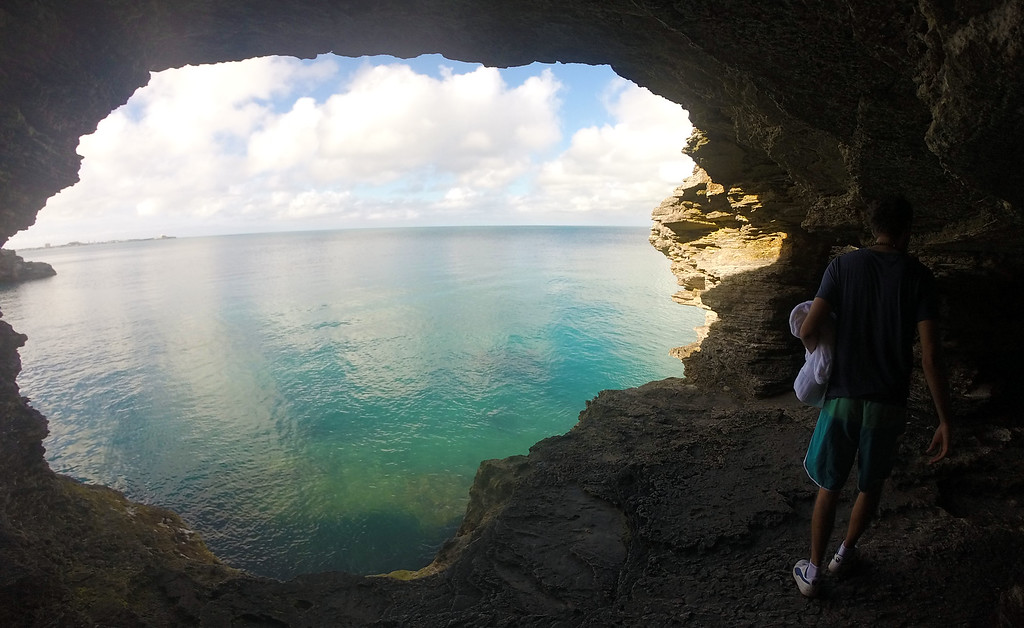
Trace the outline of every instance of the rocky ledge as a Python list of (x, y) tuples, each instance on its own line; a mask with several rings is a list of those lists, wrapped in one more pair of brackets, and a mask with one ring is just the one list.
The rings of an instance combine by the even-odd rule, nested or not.
[(15, 283), (56, 276), (56, 270), (49, 264), (42, 262), (36, 262), (26, 261), (14, 251), (8, 250), (0, 250), (0, 283)]

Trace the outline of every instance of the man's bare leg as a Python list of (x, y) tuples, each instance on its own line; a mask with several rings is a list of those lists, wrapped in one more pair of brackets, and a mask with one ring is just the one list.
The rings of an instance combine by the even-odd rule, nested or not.
[(823, 567), (822, 562), (825, 553), (825, 549), (830, 537), (834, 524), (840, 491), (829, 491), (823, 488), (819, 488), (812, 517), (811, 528), (811, 549), (810, 562), (817, 567)]
[(882, 486), (872, 491), (863, 491), (859, 493), (851, 512), (851, 515), (844, 542), (848, 548), (854, 547), (873, 520), (882, 496)]

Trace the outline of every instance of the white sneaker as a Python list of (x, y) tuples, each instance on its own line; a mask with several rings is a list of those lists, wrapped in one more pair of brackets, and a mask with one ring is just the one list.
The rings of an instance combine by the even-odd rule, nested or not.
[(840, 576), (848, 572), (856, 560), (856, 548), (847, 548), (844, 557), (837, 552), (829, 563), (828, 568), (829, 573)]
[(810, 562), (805, 559), (800, 559), (793, 568), (793, 576), (799, 589), (801, 594), (809, 598), (815, 597), (818, 592), (818, 579), (810, 580), (806, 575)]

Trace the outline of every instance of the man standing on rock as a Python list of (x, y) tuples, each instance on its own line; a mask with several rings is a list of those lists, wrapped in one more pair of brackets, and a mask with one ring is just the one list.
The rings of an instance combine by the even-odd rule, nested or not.
[(921, 338), (922, 368), (940, 420), (927, 453), (935, 452), (931, 464), (947, 456), (951, 442), (948, 382), (940, 362), (937, 323), (937, 299), (932, 272), (906, 253), (914, 211), (904, 198), (887, 198), (870, 205), (867, 219), (875, 239), (874, 245), (836, 257), (829, 265), (799, 334), (808, 352), (816, 350), (825, 321), (835, 314), (835, 341), (833, 367), (823, 405), (803, 463), (808, 474), (819, 487), (812, 518), (810, 559), (797, 562), (792, 572), (801, 593), (810, 598), (818, 593), (820, 571), (834, 523), (838, 498), (856, 459), (858, 492), (844, 540), (827, 567), (830, 573), (841, 573), (854, 559), (857, 543), (877, 510), (884, 483), (891, 473), (900, 435), (904, 430), (915, 332)]

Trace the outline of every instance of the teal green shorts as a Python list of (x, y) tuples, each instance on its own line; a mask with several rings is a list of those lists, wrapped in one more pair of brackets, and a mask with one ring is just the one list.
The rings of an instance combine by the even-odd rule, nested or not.
[(856, 458), (858, 469), (858, 490), (863, 491), (878, 490), (891, 473), (897, 452), (899, 438), (906, 428), (906, 409), (901, 406), (850, 398), (836, 398), (825, 401), (810, 442), (804, 464), (808, 476), (820, 487), (830, 491), (838, 491), (843, 487)]

